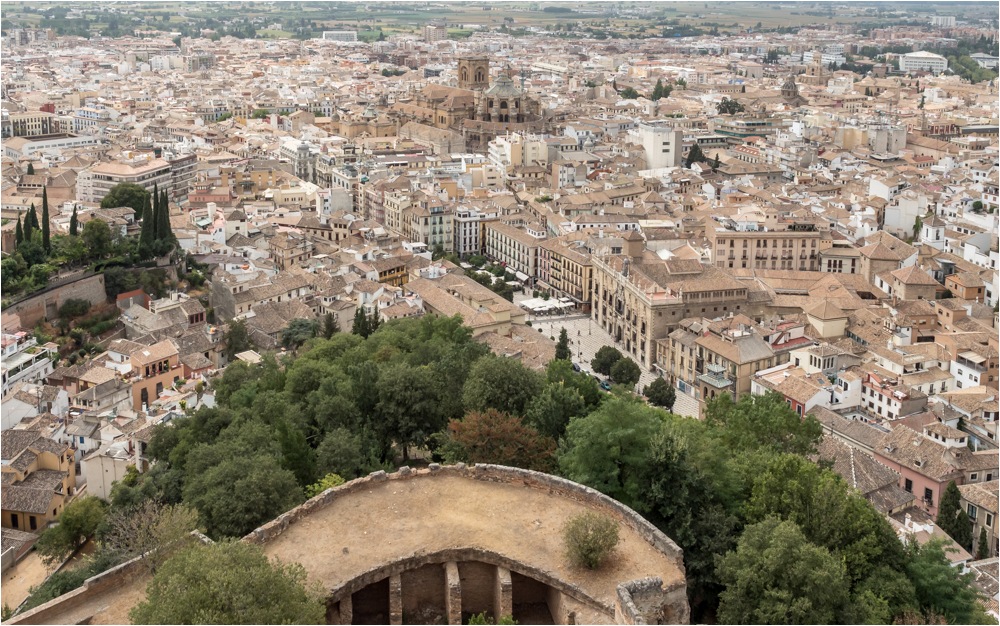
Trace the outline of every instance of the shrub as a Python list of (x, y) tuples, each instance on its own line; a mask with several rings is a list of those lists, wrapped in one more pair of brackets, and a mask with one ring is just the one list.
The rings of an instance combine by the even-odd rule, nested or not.
[(598, 514), (589, 512), (577, 516), (568, 521), (563, 529), (564, 540), (567, 556), (573, 564), (591, 569), (597, 569), (611, 553), (619, 541), (618, 525), (614, 520)]

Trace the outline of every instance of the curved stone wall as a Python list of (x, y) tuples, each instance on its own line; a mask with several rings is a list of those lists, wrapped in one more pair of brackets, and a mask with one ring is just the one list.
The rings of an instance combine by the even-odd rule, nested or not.
[[(523, 623), (688, 623), (689, 617), (682, 552), (675, 543), (631, 509), (588, 487), (548, 474), (495, 465), (432, 465), (424, 470), (401, 469), (393, 474), (378, 472), (330, 489), (248, 534), (243, 540), (261, 545), (268, 556), (303, 564), (311, 580), (326, 589), (329, 623), (357, 623), (385, 613), (387, 623), (403, 624), (405, 611), (410, 611), (407, 621), (420, 623), (420, 606), (446, 616), (449, 623), (460, 623), (465, 613), (488, 606), (492, 615), (516, 614), (520, 606)], [(122, 623), (132, 606), (143, 599), (148, 574), (133, 561), (89, 580), (85, 586), (13, 619), (11, 623)], [(592, 571), (570, 566), (562, 550), (561, 529), (566, 520), (585, 511), (596, 511), (619, 521), (621, 539), (615, 555), (602, 567)]]

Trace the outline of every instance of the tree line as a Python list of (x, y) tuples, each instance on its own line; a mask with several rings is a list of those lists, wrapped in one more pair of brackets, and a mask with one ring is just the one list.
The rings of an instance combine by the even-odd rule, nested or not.
[[(147, 506), (184, 514), (182, 528), (195, 524), (215, 540), (240, 537), (328, 487), (378, 469), (393, 470), (416, 454), (441, 462), (495, 463), (554, 473), (590, 486), (635, 509), (682, 547), (693, 620), (726, 623), (987, 623), (967, 575), (952, 567), (939, 542), (902, 544), (887, 520), (834, 472), (811, 461), (822, 432), (817, 420), (793, 413), (780, 395), (746, 396), (736, 402), (725, 396), (709, 402), (705, 421), (683, 418), (649, 404), (620, 385), (605, 394), (591, 375), (575, 372), (565, 350), (542, 371), (531, 370), (516, 360), (492, 355), (456, 317), (428, 316), (385, 322), (367, 335), (339, 333), (307, 339), (295, 354), (266, 355), (259, 366), (236, 361), (213, 384), (217, 404), (155, 428), (146, 453), (156, 462), (143, 474), (132, 472), (113, 488), (106, 515), (131, 515)], [(169, 565), (174, 584), (214, 564), (211, 549)], [(620, 359), (606, 351), (594, 366), (613, 372)], [(177, 598), (179, 591), (162, 581), (156, 597)]]
[(705, 421), (682, 418), (650, 405), (621, 387), (603, 394), (592, 377), (574, 371), (569, 359), (555, 359), (540, 373), (515, 360), (494, 356), (455, 318), (429, 316), (385, 322), (366, 337), (342, 332), (307, 340), (296, 355), (266, 356), (260, 366), (234, 362), (214, 384), (217, 404), (156, 428), (147, 452), (156, 462), (149, 471), (114, 488), (111, 507), (136, 506), (147, 500), (196, 509), (199, 524), (212, 538), (240, 537), (328, 485), (406, 463), (415, 452), (442, 462), (496, 463), (556, 473), (599, 490), (638, 511), (678, 543), (684, 551), (692, 619), (730, 623), (979, 623), (985, 620), (968, 577), (950, 566), (941, 544), (903, 545), (884, 517), (833, 472), (810, 461), (822, 431), (814, 418), (800, 418), (775, 394), (711, 401)]

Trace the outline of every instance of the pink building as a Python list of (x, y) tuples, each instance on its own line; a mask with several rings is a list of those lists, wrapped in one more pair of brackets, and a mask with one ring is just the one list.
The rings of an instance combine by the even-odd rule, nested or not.
[(937, 515), (937, 507), (944, 490), (952, 480), (958, 485), (975, 483), (993, 480), (1000, 474), (1000, 464), (995, 450), (972, 451), (968, 446), (968, 434), (939, 422), (923, 426), (922, 432), (918, 432), (906, 426), (896, 425), (891, 432), (883, 436), (872, 452), (877, 460), (900, 474), (900, 487), (916, 496), (916, 504), (933, 516)]

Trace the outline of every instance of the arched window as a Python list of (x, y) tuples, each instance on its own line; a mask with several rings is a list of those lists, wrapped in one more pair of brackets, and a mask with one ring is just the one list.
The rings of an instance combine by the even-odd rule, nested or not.
[(461, 81), (466, 82), (468, 81), (468, 69), (464, 67), (463, 67), (461, 71), (461, 73), (460, 77)]

